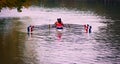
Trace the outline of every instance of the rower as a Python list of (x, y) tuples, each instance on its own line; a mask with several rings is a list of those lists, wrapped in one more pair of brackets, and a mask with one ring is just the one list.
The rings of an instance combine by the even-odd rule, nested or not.
[(63, 29), (64, 24), (63, 23), (61, 20), (61, 18), (57, 18), (57, 22), (56, 20), (55, 25), (56, 29)]

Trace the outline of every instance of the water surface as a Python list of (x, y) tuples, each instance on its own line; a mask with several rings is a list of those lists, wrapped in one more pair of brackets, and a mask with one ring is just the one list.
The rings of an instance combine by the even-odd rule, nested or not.
[[(1, 49), (0, 57), (1, 55), (0, 63), (3, 64), (119, 64), (120, 62), (120, 53), (119, 48), (120, 50), (120, 43), (119, 45), (120, 40), (119, 21), (119, 17), (118, 12), (113, 12), (117, 10), (111, 8), (109, 9), (113, 9), (109, 12), (107, 9), (110, 7), (97, 7), (102, 5), (98, 4), (90, 9), (88, 6), (84, 6), (86, 5), (93, 6), (91, 4), (83, 3), (83, 7), (79, 8), (80, 5), (73, 6), (59, 5), (56, 7), (50, 6), (52, 7), (46, 6), (48, 5), (33, 6), (27, 9), (23, 8), (23, 12), (19, 13), (14, 9), (11, 10), (7, 9), (3, 9), (0, 14), (0, 51)], [(62, 21), (66, 24), (62, 33), (58, 33), (53, 25), (58, 17), (62, 18)], [(83, 25), (88, 24), (93, 27), (92, 28), (92, 33), (86, 33), (83, 26)], [(35, 29), (32, 34), (28, 34), (26, 29), (29, 25), (35, 25)], [(113, 14), (115, 15), (113, 17), (112, 13)], [(97, 10), (100, 9), (101, 11)]]

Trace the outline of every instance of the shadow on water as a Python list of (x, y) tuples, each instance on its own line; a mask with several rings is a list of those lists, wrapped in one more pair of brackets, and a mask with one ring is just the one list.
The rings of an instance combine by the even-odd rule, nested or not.
[[(119, 44), (120, 40), (120, 29), (119, 31), (120, 26), (119, 25), (118, 26), (119, 22), (115, 22), (113, 23), (111, 22), (106, 24), (108, 25), (105, 27), (106, 26), (100, 27), (99, 31), (101, 32), (96, 33), (97, 36), (93, 38), (95, 38), (97, 42), (102, 43), (100, 45), (96, 47), (96, 50), (99, 50), (101, 52), (99, 56), (97, 58), (100, 62), (111, 61), (111, 64), (119, 64), (120, 63), (119, 59), (120, 61), (120, 50), (119, 52), (120, 48), (120, 42)], [(111, 53), (106, 55), (104, 53), (106, 52), (107, 53)], [(100, 56), (100, 55), (104, 55), (105, 56)]]

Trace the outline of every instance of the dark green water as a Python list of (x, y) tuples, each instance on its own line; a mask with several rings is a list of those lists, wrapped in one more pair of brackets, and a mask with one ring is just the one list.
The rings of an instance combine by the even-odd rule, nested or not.
[[(58, 0), (59, 1), (51, 0), (47, 0), (41, 1), (41, 0), (36, 4), (28, 10), (24, 8), (22, 13), (18, 13), (14, 10), (3, 9), (0, 14), (0, 64), (120, 64), (120, 13), (120, 8), (119, 2), (115, 2), (115, 1), (111, 2), (99, 1), (100, 2), (92, 1), (80, 1), (76, 0), (72, 1), (64, 0), (66, 1)], [(73, 26), (66, 28), (62, 35), (62, 38), (60, 42), (56, 41), (58, 39), (55, 37), (55, 32), (54, 28), (52, 28), (50, 36), (49, 34), (49, 30), (45, 27), (43, 30), (41, 29), (34, 31), (33, 35), (28, 36), (26, 32), (26, 27), (31, 24), (39, 25), (48, 24), (48, 22), (44, 22), (49, 20), (56, 21), (57, 16), (58, 17), (62, 17), (64, 21), (67, 21), (64, 23), (72, 24)], [(78, 28), (82, 26), (79, 26), (79, 24), (84, 24), (88, 23), (93, 26), (93, 31), (90, 35), (78, 30)], [(53, 24), (55, 22), (49, 22)]]

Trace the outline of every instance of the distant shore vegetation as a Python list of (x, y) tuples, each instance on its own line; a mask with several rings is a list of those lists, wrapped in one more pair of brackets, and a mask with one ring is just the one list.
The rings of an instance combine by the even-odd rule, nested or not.
[(7, 8), (11, 9), (16, 8), (18, 12), (22, 12), (22, 10), (20, 10), (24, 7), (27, 8), (37, 1), (38, 0), (0, 0), (0, 10), (1, 12), (2, 8)]
[(31, 5), (35, 5), (40, 6), (40, 5), (44, 6), (42, 5), (50, 7), (51, 6), (60, 6), (69, 7), (73, 6), (73, 7), (77, 5), (82, 6), (83, 6), (83, 4), (80, 3), (84, 2), (88, 3), (87, 4), (86, 3), (85, 6), (88, 4), (91, 4), (91, 5), (94, 4), (104, 5), (102, 6), (107, 7), (113, 6), (118, 7), (120, 6), (120, 0), (0, 0), (0, 12), (3, 8), (7, 8), (11, 9), (16, 8), (18, 12), (22, 12), (22, 10), (20, 10), (24, 7), (27, 8), (31, 6)]

